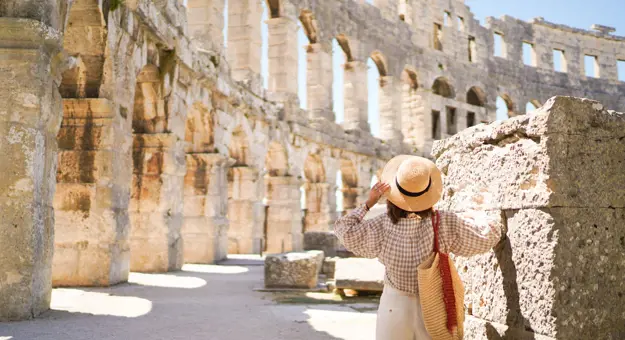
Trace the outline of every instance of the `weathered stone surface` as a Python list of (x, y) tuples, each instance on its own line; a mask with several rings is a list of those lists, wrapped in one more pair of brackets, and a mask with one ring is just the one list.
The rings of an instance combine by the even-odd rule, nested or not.
[(337, 260), (335, 266), (335, 273), (336, 287), (339, 289), (348, 289), (368, 291), (382, 291), (384, 283), (384, 266), (376, 259), (354, 258), (343, 258)]
[[(465, 302), (469, 314), (482, 321), (507, 326), (506, 330), (499, 332), (504, 339), (529, 329), (535, 334), (559, 339), (584, 338), (620, 339), (625, 333), (625, 324), (619, 321), (625, 317), (625, 308), (614, 301), (622, 298), (625, 279), (625, 259), (622, 255), (625, 236), (623, 229), (625, 210), (623, 202), (625, 181), (619, 162), (625, 159), (625, 114), (605, 110), (597, 102), (566, 97), (554, 97), (535, 114), (465, 131), (434, 147), (438, 166), (446, 173), (444, 199), (438, 206), (452, 210), (485, 209), (489, 214), (503, 216), (508, 238), (492, 252), (469, 259), (455, 258), (458, 269), (465, 284)], [(476, 325), (475, 338), (482, 338), (485, 331), (494, 332)]]
[(336, 262), (340, 259), (337, 257), (326, 257), (323, 262), (321, 273), (325, 275), (329, 279), (334, 279), (335, 275), (336, 266)]
[(310, 251), (306, 252), (289, 253), (273, 255), (267, 255), (265, 259), (265, 288), (316, 288), (318, 281), (318, 276), (321, 270), (324, 256), (323, 252), (319, 251)]
[(327, 232), (319, 231), (309, 231), (304, 233), (304, 250), (322, 250), (326, 256), (331, 257), (336, 256), (339, 242), (334, 232), (326, 231)]

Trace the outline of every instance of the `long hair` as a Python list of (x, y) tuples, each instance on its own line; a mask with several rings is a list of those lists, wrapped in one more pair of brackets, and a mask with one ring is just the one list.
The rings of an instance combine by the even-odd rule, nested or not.
[(398, 207), (389, 201), (387, 200), (386, 205), (387, 203), (387, 214), (391, 220), (393, 224), (397, 224), (401, 218), (406, 218), (409, 214), (413, 213), (417, 215), (421, 219), (429, 218), (433, 212), (433, 207), (426, 210), (417, 212), (410, 212), (402, 209)]

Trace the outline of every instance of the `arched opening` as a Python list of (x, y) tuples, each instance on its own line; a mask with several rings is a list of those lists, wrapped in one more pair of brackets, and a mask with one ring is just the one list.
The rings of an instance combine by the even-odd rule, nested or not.
[(534, 111), (538, 109), (541, 105), (539, 101), (535, 99), (534, 99), (527, 102), (526, 107), (526, 113), (529, 113)]
[(298, 49), (297, 51), (298, 55), (298, 99), (299, 97), (300, 108), (307, 109), (307, 64), (307, 50), (309, 43), (311, 43), (308, 37), (302, 21), (300, 20), (298, 23), (297, 43)]
[(471, 105), (483, 107), (486, 103), (486, 95), (484, 91), (480, 88), (475, 86), (471, 87), (467, 93), (466, 102)]
[(443, 77), (438, 77), (434, 82), (432, 87), (432, 91), (435, 95), (439, 95), (443, 97), (452, 99), (455, 98), (455, 93), (453, 88), (447, 79)]
[(380, 122), (379, 120), (380, 116), (379, 107), (380, 103), (379, 99), (380, 89), (380, 72), (375, 62), (372, 58), (368, 58), (367, 63), (367, 80), (368, 102), (368, 123), (373, 136), (379, 137), (380, 133)]
[(333, 109), (335, 116), (335, 123), (342, 123), (344, 120), (344, 74), (345, 70), (344, 66), (348, 59), (347, 54), (339, 42), (338, 38), (334, 38), (332, 41), (332, 67), (333, 77), (332, 92)]
[(497, 97), (496, 106), (496, 120), (505, 120), (509, 118), (514, 116), (514, 105), (510, 97), (506, 94)]

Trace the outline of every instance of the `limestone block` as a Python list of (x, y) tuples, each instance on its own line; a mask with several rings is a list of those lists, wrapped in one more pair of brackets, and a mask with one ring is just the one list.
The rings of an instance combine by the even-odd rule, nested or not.
[(335, 275), (336, 263), (339, 258), (337, 257), (326, 257), (323, 262), (321, 273), (325, 275), (329, 279), (334, 279)]
[(184, 241), (184, 263), (199, 263), (208, 264), (215, 263), (225, 258), (227, 255), (228, 237), (227, 239), (228, 219), (221, 217), (185, 217), (181, 233)]
[(376, 259), (356, 258), (341, 258), (336, 261), (335, 272), (336, 287), (339, 289), (348, 289), (368, 291), (382, 291), (384, 283), (385, 269), (383, 265)]
[(318, 277), (324, 257), (323, 252), (317, 251), (311, 251), (307, 252), (289, 253), (265, 256), (265, 272), (264, 277), (265, 287), (270, 288), (313, 288), (317, 287)]
[(337, 251), (339, 242), (337, 237), (335, 236), (334, 232), (326, 231), (309, 231), (304, 233), (304, 250), (322, 250), (326, 256), (332, 257), (336, 256)]

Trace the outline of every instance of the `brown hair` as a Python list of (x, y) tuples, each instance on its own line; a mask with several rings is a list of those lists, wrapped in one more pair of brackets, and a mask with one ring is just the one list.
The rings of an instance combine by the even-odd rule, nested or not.
[(410, 212), (402, 209), (398, 207), (389, 201), (387, 200), (386, 205), (387, 203), (387, 214), (391, 220), (393, 224), (397, 224), (401, 218), (405, 218), (411, 213), (415, 213), (418, 217), (422, 219), (430, 217), (433, 211), (433, 207), (426, 210), (417, 212)]

